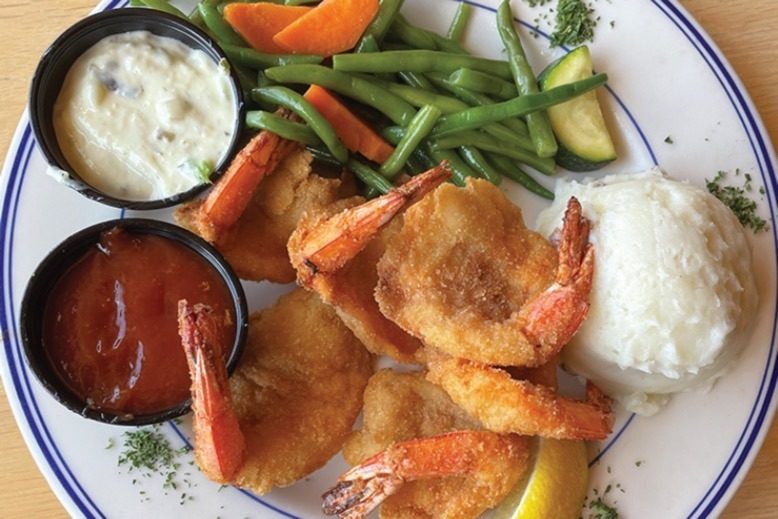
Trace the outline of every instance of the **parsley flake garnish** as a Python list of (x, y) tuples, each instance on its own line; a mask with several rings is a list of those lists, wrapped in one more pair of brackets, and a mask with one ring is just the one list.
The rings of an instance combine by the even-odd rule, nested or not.
[(604, 503), (602, 499), (600, 498), (590, 502), (588, 507), (592, 514), (589, 518), (598, 519), (618, 519), (619, 515), (616, 509)]
[[(756, 233), (768, 229), (767, 221), (757, 215), (757, 206), (756, 202), (748, 197), (745, 193), (752, 191), (752, 177), (748, 174), (744, 175), (745, 181), (742, 187), (730, 186), (724, 186), (722, 184), (727, 174), (725, 171), (719, 171), (713, 180), (706, 180), (706, 187), (708, 191), (730, 208), (743, 226), (751, 229)], [(739, 170), (735, 173), (739, 176)]]
[(559, 0), (557, 10), (555, 28), (551, 36), (551, 46), (558, 46), (566, 45), (571, 46), (576, 46), (588, 41), (592, 41), (594, 37), (594, 29), (596, 26), (598, 18), (593, 17), (594, 10), (585, 4), (583, 0)]

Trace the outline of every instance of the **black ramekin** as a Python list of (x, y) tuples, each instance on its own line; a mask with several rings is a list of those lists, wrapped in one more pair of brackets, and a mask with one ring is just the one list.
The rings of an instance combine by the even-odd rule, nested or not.
[[(43, 153), (50, 165), (63, 171), (70, 177), (66, 184), (89, 198), (110, 206), (138, 210), (147, 210), (173, 206), (194, 197), (207, 187), (208, 183), (201, 184), (187, 191), (158, 200), (147, 201), (127, 200), (110, 196), (88, 185), (68, 163), (59, 147), (53, 124), (53, 108), (67, 73), (77, 58), (99, 41), (108, 36), (138, 30), (145, 30), (159, 36), (175, 38), (191, 48), (201, 50), (218, 63), (228, 59), (217, 43), (204, 32), (184, 19), (159, 11), (143, 8), (125, 8), (94, 14), (78, 22), (59, 36), (44, 53), (33, 77), (30, 91), (29, 110), (33, 131)], [(244, 99), (238, 76), (231, 66), (230, 75), (236, 106), (236, 118), (232, 140), (220, 163), (215, 166), (211, 180), (218, 178), (238, 150), (244, 125)]]
[(239, 280), (221, 254), (206, 242), (191, 232), (171, 224), (147, 219), (122, 219), (107, 221), (84, 229), (72, 235), (52, 250), (36, 269), (28, 283), (22, 302), (20, 314), (20, 327), (26, 363), (42, 384), (56, 400), (71, 410), (89, 419), (111, 424), (136, 426), (162, 422), (184, 414), (189, 411), (191, 402), (189, 398), (166, 410), (151, 414), (132, 415), (102, 411), (89, 406), (64, 383), (49, 361), (42, 342), (42, 326), (46, 302), (57, 281), (77, 261), (98, 242), (102, 233), (117, 227), (134, 234), (152, 234), (176, 241), (193, 251), (207, 262), (219, 274), (232, 297), (236, 328), (234, 341), (228, 358), (227, 369), (229, 373), (233, 372), (242, 353), (245, 342), (249, 318), (245, 295)]

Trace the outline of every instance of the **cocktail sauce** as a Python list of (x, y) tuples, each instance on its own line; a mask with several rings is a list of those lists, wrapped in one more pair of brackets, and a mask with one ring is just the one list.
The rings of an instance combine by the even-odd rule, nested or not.
[(211, 305), (219, 322), (221, 349), (225, 354), (234, 339), (235, 331), (233, 304), (229, 291), (217, 272), (190, 249), (174, 240), (151, 234), (137, 234), (115, 228), (102, 234), (99, 243), (65, 272), (55, 285), (46, 302), (43, 323), (43, 344), (49, 359), (61, 379), (91, 407), (105, 411), (141, 415), (162, 411), (186, 400), (190, 385), (188, 369), (178, 332), (177, 304), (180, 299)]

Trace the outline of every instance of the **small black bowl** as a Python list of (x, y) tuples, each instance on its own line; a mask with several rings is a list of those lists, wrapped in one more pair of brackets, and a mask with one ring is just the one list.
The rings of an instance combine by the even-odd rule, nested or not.
[(117, 227), (132, 234), (149, 234), (167, 238), (185, 246), (206, 261), (220, 276), (232, 298), (235, 318), (235, 337), (228, 358), (227, 369), (230, 374), (234, 371), (242, 353), (245, 342), (249, 318), (245, 295), (239, 280), (221, 254), (206, 242), (191, 232), (171, 224), (147, 219), (121, 219), (103, 222), (77, 232), (53, 249), (39, 265), (29, 280), (22, 302), (20, 314), (20, 328), (26, 362), (38, 379), (54, 398), (69, 409), (87, 418), (110, 424), (135, 426), (163, 422), (187, 413), (190, 409), (191, 402), (189, 398), (165, 410), (151, 414), (133, 415), (103, 411), (91, 407), (64, 383), (51, 364), (44, 349), (42, 337), (44, 313), (48, 297), (60, 277), (89, 250), (97, 244), (102, 233)]
[[(29, 112), (34, 133), (43, 153), (50, 165), (64, 172), (67, 176), (65, 183), (89, 198), (110, 206), (138, 210), (149, 210), (173, 206), (194, 197), (205, 189), (209, 184), (201, 184), (187, 191), (158, 200), (144, 201), (122, 199), (107, 195), (86, 183), (68, 163), (58, 143), (53, 124), (53, 108), (67, 74), (73, 63), (88, 49), (107, 36), (138, 30), (148, 31), (158, 36), (174, 38), (191, 48), (203, 51), (217, 63), (228, 59), (217, 43), (204, 32), (184, 19), (159, 11), (143, 8), (128, 8), (108, 11), (92, 15), (78, 22), (60, 35), (43, 54), (32, 80), (29, 102)], [(238, 150), (241, 134), (244, 128), (244, 99), (239, 80), (234, 68), (230, 67), (231, 84), (236, 102), (236, 119), (231, 142), (220, 163), (215, 165), (211, 180), (218, 178)]]

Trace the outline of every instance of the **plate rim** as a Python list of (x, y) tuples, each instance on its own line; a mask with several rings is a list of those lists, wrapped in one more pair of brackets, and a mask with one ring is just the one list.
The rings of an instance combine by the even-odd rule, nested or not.
[[(676, 27), (696, 50), (719, 82), (739, 118), (757, 162), (766, 190), (765, 197), (771, 220), (775, 222), (778, 185), (775, 166), (776, 158), (774, 147), (753, 100), (729, 61), (710, 36), (677, 0), (650, 0)], [(21, 398), (26, 391), (17, 391), (19, 373), (11, 373), (11, 363), (16, 357), (11, 349), (18, 334), (18, 323), (7, 317), (14, 315), (10, 284), (0, 283), (3, 291), (0, 301), (0, 323), (4, 353), (1, 365), (3, 382), (14, 417), (29, 450), (52, 490), (69, 513), (80, 513), (87, 517), (105, 517), (69, 470), (63, 456), (57, 454), (72, 483), (63, 476), (61, 469), (51, 455), (33, 416), (29, 414), (29, 403)], [(778, 406), (776, 391), (778, 376), (776, 352), (776, 328), (778, 324), (778, 301), (776, 301), (769, 348), (761, 383), (750, 414), (739, 439), (719, 474), (687, 517), (705, 517), (721, 513), (737, 491), (752, 465), (769, 430)], [(10, 144), (3, 168), (2, 194), (4, 202), (0, 208), (0, 254), (2, 261), (0, 280), (9, 279), (5, 272), (11, 273), (10, 255), (4, 253), (12, 247), (16, 210), (9, 197), (14, 198), (13, 183), (23, 178), (36, 145), (35, 138), (31, 135), (28, 111), (26, 107)], [(92, 12), (124, 7), (128, 0), (101, 0)], [(774, 223), (771, 230), (778, 261), (778, 232)], [(476, 1), (464, 0), (468, 4), (494, 11), (493, 7)], [(15, 361), (24, 373), (28, 370), (23, 360), (19, 358)], [(53, 440), (49, 437), (48, 442), (57, 451)], [(9, 178), (12, 172), (18, 175), (18, 179)], [(75, 486), (80, 494), (75, 493), (71, 485)], [(14, 207), (9, 219), (10, 205)]]

